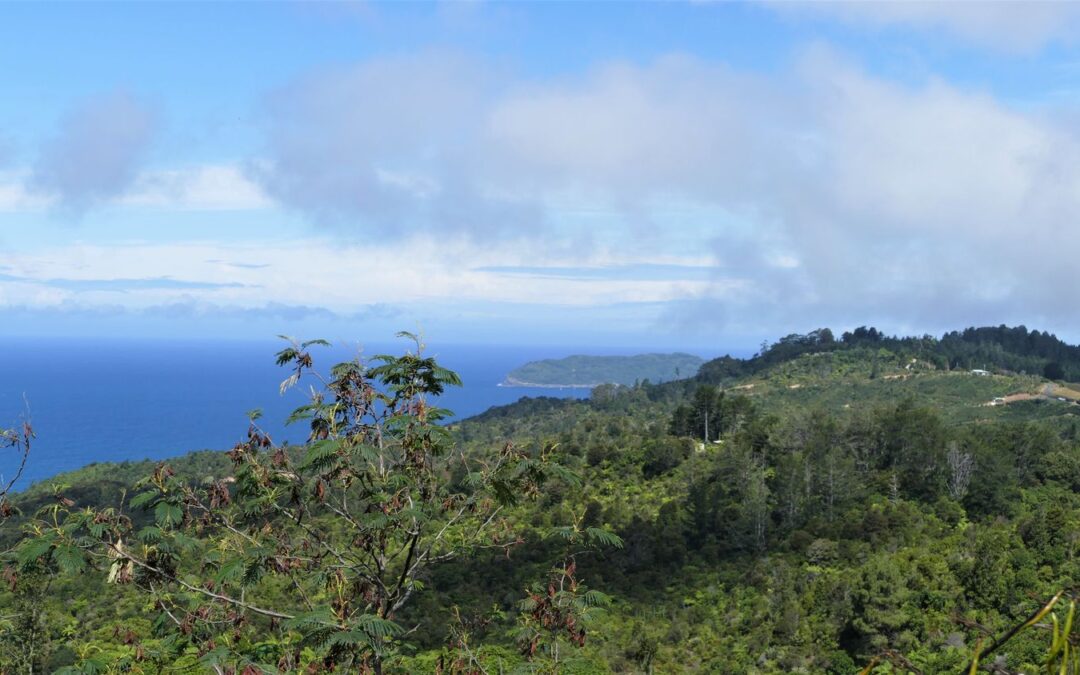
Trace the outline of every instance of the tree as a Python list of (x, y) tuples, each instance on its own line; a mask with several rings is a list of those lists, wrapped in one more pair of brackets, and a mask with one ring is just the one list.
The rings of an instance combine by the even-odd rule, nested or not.
[(521, 613), (516, 638), (524, 654), (530, 658), (542, 651), (548, 658), (548, 667), (551, 673), (559, 673), (572, 646), (583, 647), (586, 643), (588, 626), (598, 611), (610, 604), (610, 598), (597, 590), (589, 590), (576, 576), (578, 556), (605, 546), (621, 548), (624, 542), (618, 537), (600, 528), (585, 526), (583, 519), (578, 519), (573, 525), (555, 528), (551, 535), (561, 538), (566, 543), (562, 561), (551, 569), (546, 583), (533, 584), (520, 604)]
[[(23, 585), (14, 596), (12, 606), (0, 610), (0, 663), (9, 663), (20, 672), (31, 672), (42, 667), (43, 656), (47, 652), (49, 640), (47, 628), (44, 621), (40, 585), (31, 583)], [(0, 477), (0, 526), (17, 513), (8, 498), (25, 469), (34, 435), (33, 429), (27, 416), (19, 426), (8, 429), (0, 429), (0, 449), (10, 451), (15, 469), (10, 477)], [(14, 587), (18, 575), (9, 569), (0, 570), (0, 581)]]
[(829, 345), (836, 342), (833, 332), (828, 327), (824, 327), (812, 332), (811, 335), (816, 336), (817, 343), (824, 345)]
[(691, 400), (676, 407), (669, 424), (669, 430), (672, 435), (697, 437), (706, 442), (716, 440), (738, 425), (740, 421), (753, 414), (753, 404), (746, 396), (727, 396), (723, 390), (711, 385), (699, 385), (695, 391)]
[(975, 466), (974, 458), (972, 453), (960, 450), (959, 445), (956, 441), (950, 441), (946, 457), (949, 469), (949, 475), (947, 479), (947, 486), (950, 496), (957, 501), (961, 501), (967, 493)]
[(1065, 378), (1065, 373), (1061, 364), (1055, 361), (1049, 361), (1044, 367), (1044, 377), (1050, 380), (1061, 380)]
[(0, 524), (14, 514), (13, 508), (8, 500), (8, 496), (15, 485), (21, 477), (25, 469), (34, 435), (33, 429), (27, 417), (18, 428), (0, 429), (0, 450), (10, 451), (14, 458), (15, 472), (6, 479), (0, 475)]
[[(0, 672), (13, 672), (47, 672), (46, 660), (52, 649), (51, 633), (46, 617), (45, 580), (38, 575), (31, 575), (20, 580), (9, 602), (0, 608)], [(13, 588), (18, 577), (9, 569), (0, 574), (0, 582)]]
[(229, 452), (235, 473), (192, 486), (162, 463), (128, 506), (152, 511), (154, 523), (136, 530), (132, 517), (119, 508), (76, 510), (69, 501), (57, 501), (15, 552), (21, 570), (79, 572), (98, 569), (116, 584), (131, 584), (150, 596), (161, 612), (158, 625), (174, 658), (198, 656), (202, 669), (244, 673), (272, 670), (379, 672), (396, 654), (407, 632), (397, 620), (435, 565), (483, 547), (508, 551), (522, 540), (504, 514), (519, 501), (536, 495), (547, 478), (555, 473), (568, 480), (573, 476), (549, 460), (550, 447), (527, 453), (508, 443), (495, 453), (471, 457), (454, 447), (448, 430), (438, 423), (450, 414), (429, 401), (461, 380), (423, 353), (421, 340), (404, 332), (416, 348), (400, 356), (379, 355), (369, 365), (356, 360), (334, 366), (327, 377), (315, 373), (310, 348), (325, 341), (294, 342), (277, 354), (277, 364), (293, 369), (282, 390), (310, 377), (319, 383), (308, 403), (295, 411), (288, 422), (307, 422), (310, 440), (302, 447), (276, 444), (258, 425), (259, 412), (252, 412), (246, 439)]

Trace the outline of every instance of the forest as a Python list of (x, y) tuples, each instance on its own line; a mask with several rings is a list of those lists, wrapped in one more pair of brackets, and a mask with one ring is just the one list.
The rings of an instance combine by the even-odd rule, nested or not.
[[(195, 453), (164, 463), (99, 464), (0, 496), (0, 672), (435, 673), (1078, 673), (1080, 628), (1073, 625), (1080, 574), (1080, 404), (1044, 392), (1080, 380), (1080, 349), (1043, 332), (1001, 326), (917, 337), (891, 337), (865, 326), (836, 337), (829, 329), (785, 336), (748, 359), (715, 358), (686, 380), (597, 386), (588, 400), (530, 398), (451, 424), (437, 396), (460, 381), (408, 334), (402, 353), (342, 364), (319, 362), (320, 341), (287, 344), (275, 357), (288, 387), (313, 385), (311, 401), (289, 419), (311, 430), (305, 445), (279, 444), (261, 429), (257, 410), (237, 427), (242, 441), (228, 451)], [(5, 431), (6, 450), (34, 462), (32, 426)]]

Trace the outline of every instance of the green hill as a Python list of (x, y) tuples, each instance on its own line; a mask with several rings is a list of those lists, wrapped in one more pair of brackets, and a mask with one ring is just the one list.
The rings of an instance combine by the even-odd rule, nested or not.
[[(468, 485), (510, 452), (524, 453), (520, 476), (536, 470), (541, 456), (567, 469), (537, 491), (505, 507), (502, 526), (518, 544), (505, 550), (485, 542), (425, 573), (396, 621), (403, 626), (383, 672), (451, 673), (453, 663), (494, 672), (535, 669), (572, 673), (928, 673), (967, 672), (975, 650), (1023, 623), (1056, 592), (1080, 586), (1080, 448), (1078, 388), (1044, 378), (1047, 369), (1073, 380), (1076, 349), (1036, 330), (993, 328), (916, 338), (891, 338), (863, 328), (833, 340), (829, 331), (785, 337), (751, 359), (720, 358), (704, 364), (692, 379), (596, 388), (589, 400), (526, 398), (449, 426), (448, 433), (474, 471), (446, 475), (456, 485)], [(37, 671), (82, 664), (91, 656), (124, 670), (204, 672), (211, 656), (240, 672), (249, 664), (272, 664), (249, 672), (274, 672), (296, 654), (315, 672), (335, 672), (322, 657), (350, 636), (298, 644), (296, 624), (225, 612), (214, 601), (183, 604), (194, 592), (173, 588), (168, 601), (189, 608), (172, 622), (146, 594), (162, 579), (147, 575), (134, 585), (106, 584), (109, 562), (74, 564), (65, 548), (33, 549), (32, 543), (68, 510), (93, 527), (95, 508), (116, 506), (144, 532), (131, 546), (164, 547), (162, 520), (186, 522), (188, 537), (169, 541), (199, 561), (184, 581), (220, 591), (242, 581), (247, 603), (284, 603), (292, 583), (303, 583), (282, 560), (281, 544), (245, 551), (251, 566), (235, 569), (222, 562), (228, 536), (281, 543), (290, 524), (265, 515), (265, 502), (247, 503), (239, 486), (226, 492), (248, 508), (235, 512), (239, 534), (226, 532), (177, 496), (178, 509), (130, 507), (134, 482), (155, 470), (148, 464), (96, 465), (62, 476), (59, 494), (43, 484), (12, 498), (19, 513), (0, 523), (5, 579), (0, 589), (0, 669), (13, 669), (18, 645), (33, 642)], [(565, 661), (553, 666), (549, 654), (518, 642), (523, 623), (559, 591), (555, 581), (523, 602), (520, 590), (548, 573), (570, 524), (615, 533), (624, 545), (577, 556), (573, 581), (604, 592), (613, 602), (589, 620), (587, 641), (563, 643)], [(1067, 598), (1049, 615), (982, 660), (997, 672), (1040, 672), (1053, 657), (1048, 626), (1067, 624)], [(233, 462), (221, 453), (196, 453), (169, 463), (185, 484), (221, 490), (234, 476)], [(343, 606), (338, 559), (314, 560), (301, 547), (313, 605)], [(386, 519), (392, 494), (379, 509), (328, 500), (328, 505), (373, 528)], [(320, 465), (348, 454), (325, 452), (319, 443), (285, 451)], [(345, 529), (343, 519), (324, 515), (307, 524), (313, 539)], [(279, 496), (286, 504), (318, 496), (318, 482)], [(339, 469), (326, 469), (330, 488), (354, 479)], [(254, 476), (272, 487), (285, 479), (272, 472)], [(267, 467), (287, 461), (267, 448)], [(224, 624), (198, 629), (203, 614)], [(90, 547), (88, 534), (73, 531), (74, 540)]]
[(905, 367), (915, 359), (922, 368), (929, 366), (939, 370), (962, 370), (987, 369), (994, 372), (1039, 375), (1058, 380), (1080, 381), (1080, 346), (1069, 345), (1048, 332), (1030, 331), (1024, 326), (1012, 328), (1003, 326), (972, 328), (946, 333), (940, 338), (928, 335), (904, 337), (889, 336), (874, 328), (860, 327), (836, 339), (831, 329), (823, 328), (804, 334), (790, 334), (767, 346), (751, 359), (739, 359), (727, 356), (712, 360), (703, 365), (697, 376), (698, 381), (717, 384), (748, 376), (794, 359), (804, 354), (861, 351), (860, 360), (872, 366), (875, 362), (874, 351), (883, 351), (882, 359), (896, 358)]
[(563, 358), (529, 362), (511, 371), (501, 386), (578, 387), (594, 387), (601, 384), (631, 385), (639, 381), (663, 382), (689, 377), (695, 374), (705, 361), (699, 357), (684, 353), (661, 354), (654, 353), (629, 356), (596, 356), (576, 355)]

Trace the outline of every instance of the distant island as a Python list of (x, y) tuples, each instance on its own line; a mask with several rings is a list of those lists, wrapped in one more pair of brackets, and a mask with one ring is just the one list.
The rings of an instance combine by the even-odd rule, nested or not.
[(589, 388), (603, 384), (633, 385), (636, 381), (648, 380), (654, 383), (670, 381), (694, 376), (704, 361), (701, 357), (684, 353), (667, 354), (651, 353), (631, 356), (599, 356), (575, 355), (559, 359), (551, 359), (529, 362), (511, 371), (500, 385), (511, 387)]

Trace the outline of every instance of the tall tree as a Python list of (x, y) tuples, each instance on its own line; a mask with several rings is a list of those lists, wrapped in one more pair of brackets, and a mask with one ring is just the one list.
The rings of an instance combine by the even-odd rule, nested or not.
[(149, 595), (162, 612), (159, 623), (177, 657), (197, 653), (204, 668), (221, 672), (252, 672), (256, 669), (381, 672), (408, 632), (397, 622), (402, 611), (424, 584), (432, 567), (479, 548), (509, 549), (522, 541), (504, 514), (516, 503), (537, 494), (549, 475), (571, 476), (549, 460), (550, 448), (527, 453), (508, 443), (496, 452), (472, 458), (454, 446), (447, 428), (439, 424), (450, 412), (431, 403), (446, 387), (461, 384), (458, 376), (425, 355), (419, 338), (405, 333), (415, 347), (401, 356), (379, 355), (369, 364), (353, 361), (335, 365), (327, 377), (315, 373), (310, 348), (324, 341), (292, 342), (276, 356), (278, 364), (293, 369), (282, 390), (310, 377), (317, 383), (309, 403), (296, 410), (288, 421), (308, 423), (310, 440), (302, 447), (275, 444), (252, 415), (246, 439), (230, 452), (235, 472), (200, 485), (189, 484), (166, 465), (159, 466), (129, 506), (151, 510), (154, 523), (136, 530), (131, 517), (119, 509), (79, 510), (58, 502), (16, 553), (22, 569), (102, 570), (113, 583), (134, 585)]

